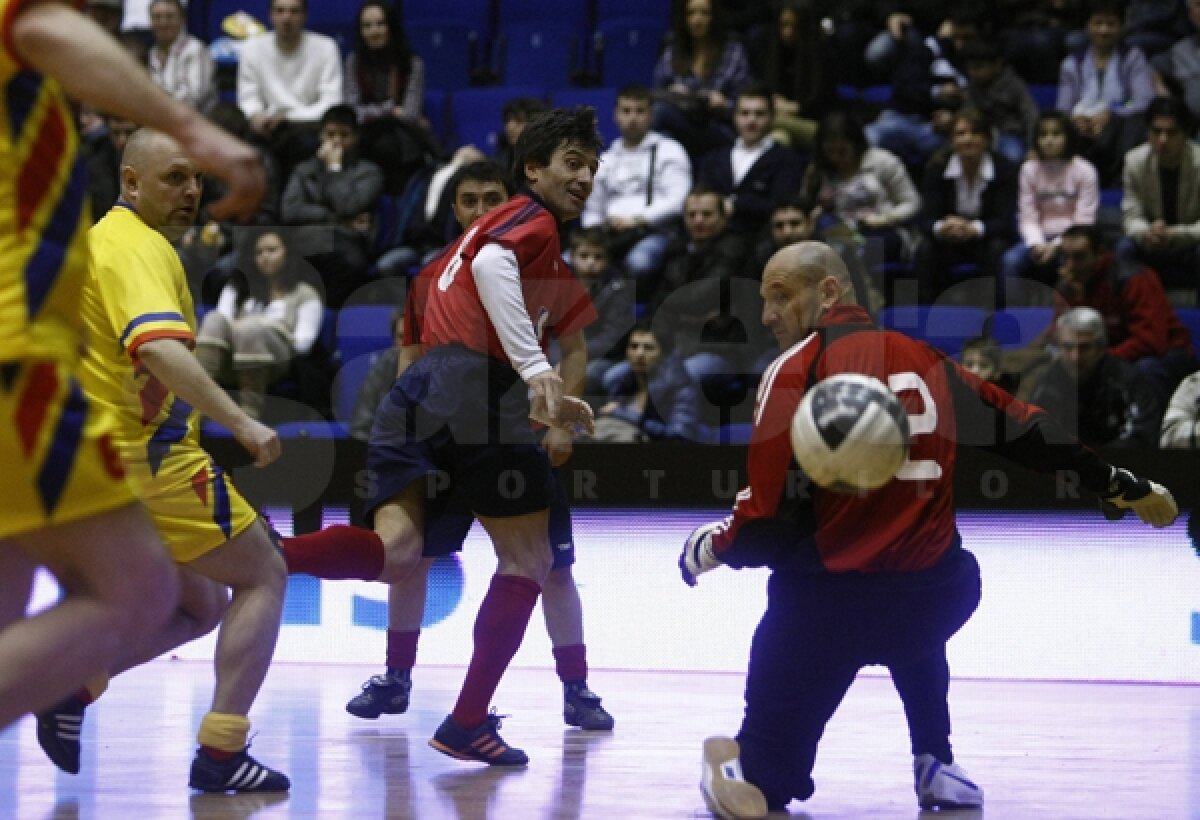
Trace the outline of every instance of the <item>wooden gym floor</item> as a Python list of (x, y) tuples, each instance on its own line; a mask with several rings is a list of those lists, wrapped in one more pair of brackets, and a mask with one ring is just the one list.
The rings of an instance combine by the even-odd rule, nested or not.
[[(294, 783), (290, 796), (201, 796), (185, 787), (196, 727), (207, 706), (211, 685), (206, 663), (160, 660), (116, 680), (107, 695), (89, 711), (84, 736), (83, 772), (76, 777), (60, 773), (40, 754), (31, 717), (0, 733), (0, 818), (51, 820), (193, 818), (458, 818), (469, 820), (694, 818), (708, 816), (697, 789), (699, 743), (707, 734), (736, 732), (741, 713), (740, 675), (593, 670), (591, 682), (617, 720), (614, 733), (583, 733), (562, 725), (559, 682), (549, 669), (511, 669), (495, 700), (507, 718), (501, 734), (532, 758), (527, 769), (502, 770), (451, 760), (425, 744), (452, 705), (464, 670), (456, 667), (417, 667), (410, 713), (366, 722), (347, 715), (343, 704), (377, 668), (342, 665), (275, 664), (254, 713), (253, 755), (288, 773)], [(1200, 808), (1200, 687), (955, 680), (950, 691), (957, 759), (986, 791), (985, 811), (951, 813), (954, 818), (1199, 818)], [(936, 818), (916, 808), (902, 711), (887, 678), (862, 676), (827, 730), (816, 768), (817, 793), (810, 801), (790, 805), (792, 818)]]

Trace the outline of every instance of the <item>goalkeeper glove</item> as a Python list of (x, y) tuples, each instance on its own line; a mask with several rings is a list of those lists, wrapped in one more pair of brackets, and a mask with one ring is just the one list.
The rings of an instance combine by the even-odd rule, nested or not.
[(722, 563), (714, 554), (712, 544), (712, 534), (722, 526), (723, 522), (717, 521), (697, 527), (687, 539), (678, 563), (684, 582), (691, 586), (695, 586), (699, 575), (717, 567)]
[(1144, 522), (1156, 527), (1165, 527), (1173, 523), (1178, 514), (1178, 508), (1171, 492), (1161, 485), (1136, 476), (1126, 469), (1114, 467), (1107, 492), (1101, 496), (1104, 515), (1108, 520), (1118, 520), (1124, 516), (1126, 510), (1132, 510)]

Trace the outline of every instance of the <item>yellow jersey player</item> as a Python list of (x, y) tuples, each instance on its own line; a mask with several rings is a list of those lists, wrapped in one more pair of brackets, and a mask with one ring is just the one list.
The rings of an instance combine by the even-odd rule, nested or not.
[[(89, 232), (91, 257), (81, 310), (90, 338), (81, 373), (85, 394), (95, 403), (113, 411), (118, 420), (117, 442), (134, 492), (143, 503), (187, 581), (201, 577), (232, 588), (232, 600), (220, 628), (215, 657), (216, 685), (212, 706), (201, 722), (189, 786), (204, 791), (284, 791), (290, 786), (287, 776), (260, 764), (247, 753), (250, 708), (268, 669), (278, 633), (287, 571), (266, 526), (200, 446), (198, 428), (200, 411), (226, 426), (262, 467), (278, 457), (281, 445), (275, 432), (246, 415), (206, 374), (192, 354), (196, 321), (181, 262), (171, 244), (194, 222), (202, 189), (201, 174), (179, 143), (160, 132), (142, 128), (130, 137), (121, 160), (121, 200)], [(62, 769), (79, 771), (78, 731), (86, 702), (72, 696), (38, 717), (56, 730), (38, 735), (46, 752)], [(218, 619), (224, 595), (216, 607), (206, 584), (184, 585), (180, 608), (204, 629)], [(115, 674), (197, 636), (194, 630), (168, 629), (111, 672)]]
[[(89, 223), (77, 137), (65, 95), (178, 134), (203, 167), (228, 181), (232, 193), (217, 207), (220, 215), (249, 216), (261, 197), (266, 179), (255, 152), (161, 92), (115, 41), (65, 3), (0, 0), (0, 107), (6, 128), (0, 129), (0, 411), (0, 635), (0, 728), (29, 711), (44, 708), (119, 662), (122, 651), (162, 631), (176, 609), (179, 581), (153, 528), (133, 500), (112, 445), (111, 419), (85, 398), (75, 377), (80, 347), (79, 300), (86, 259), (84, 233)], [(58, 604), (31, 618), (24, 613), (38, 566), (54, 572), (65, 592)]]

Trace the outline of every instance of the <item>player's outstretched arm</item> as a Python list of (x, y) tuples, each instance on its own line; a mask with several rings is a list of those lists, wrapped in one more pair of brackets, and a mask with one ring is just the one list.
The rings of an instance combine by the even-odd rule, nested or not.
[(143, 343), (137, 350), (140, 359), (154, 376), (170, 390), (202, 413), (230, 430), (239, 443), (249, 451), (257, 467), (265, 467), (281, 455), (281, 443), (275, 431), (248, 416), (208, 375), (183, 343), (174, 339), (159, 339)]
[(69, 96), (102, 110), (169, 134), (178, 141), (202, 170), (226, 181), (230, 194), (209, 208), (215, 218), (248, 217), (254, 213), (266, 188), (265, 172), (256, 150), (213, 125), (194, 110), (170, 97), (155, 85), (144, 67), (138, 65), (121, 45), (96, 24), (64, 3), (45, 2), (22, 5), (8, 30), (17, 55), (36, 70), (57, 80)]
[(1126, 510), (1132, 510), (1142, 521), (1155, 527), (1165, 527), (1171, 525), (1180, 513), (1171, 492), (1161, 484), (1138, 477), (1126, 469), (1114, 467), (1108, 491), (1101, 496), (1103, 509), (1106, 517), (1113, 521), (1123, 517)]

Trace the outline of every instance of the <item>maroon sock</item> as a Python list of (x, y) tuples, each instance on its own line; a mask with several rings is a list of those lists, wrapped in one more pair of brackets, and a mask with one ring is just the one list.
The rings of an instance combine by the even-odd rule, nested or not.
[(586, 681), (588, 670), (586, 659), (586, 647), (583, 643), (552, 648), (557, 673), (563, 683), (578, 683)]
[(281, 539), (289, 574), (306, 573), (325, 580), (355, 579), (372, 581), (378, 579), (384, 568), (385, 552), (381, 539), (373, 531), (344, 525), (333, 525), (320, 531), (299, 536)]
[(403, 631), (388, 629), (386, 635), (386, 665), (389, 669), (406, 670), (412, 669), (415, 664), (418, 640), (420, 635), (420, 631)]
[(73, 694), (80, 701), (85, 705), (89, 705), (96, 701), (87, 686), (83, 686)]
[(513, 575), (495, 575), (479, 610), (473, 632), (474, 650), (463, 686), (451, 716), (460, 728), (470, 729), (480, 725), (487, 719), (488, 707), (503, 674), (519, 647), (541, 589), (532, 579)]

